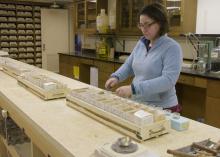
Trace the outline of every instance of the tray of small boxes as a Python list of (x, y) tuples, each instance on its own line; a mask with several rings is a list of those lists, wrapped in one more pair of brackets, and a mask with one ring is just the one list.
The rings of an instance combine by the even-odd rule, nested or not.
[(154, 107), (135, 102), (124, 98), (119, 97), (107, 91), (101, 89), (93, 88), (82, 88), (80, 89), (76, 89), (71, 91), (66, 97), (66, 101), (68, 106), (78, 110), (91, 117), (103, 123), (108, 126), (117, 130), (137, 140), (137, 141), (141, 141), (164, 134), (169, 132), (170, 128), (170, 119), (166, 118), (165, 113), (161, 110), (157, 109)]
[(51, 78), (45, 75), (39, 74), (35, 72), (28, 72), (30, 73), (25, 73), (19, 76), (18, 77), (18, 84), (22, 85), (24, 87), (28, 90), (32, 92), (40, 97), (45, 100), (60, 98), (64, 98), (69, 91), (69, 90), (66, 85)]
[(209, 139), (199, 142), (195, 142), (188, 146), (178, 149), (174, 150), (168, 149), (167, 152), (168, 154), (172, 154), (175, 157), (220, 157), (220, 141), (218, 142), (214, 142)]
[(9, 75), (15, 78), (18, 78), (16, 77), (26, 72), (30, 72), (31, 70), (31, 68), (27, 68), (24, 64), (18, 61), (8, 58), (1, 58), (1, 67), (3, 71), (4, 72)]

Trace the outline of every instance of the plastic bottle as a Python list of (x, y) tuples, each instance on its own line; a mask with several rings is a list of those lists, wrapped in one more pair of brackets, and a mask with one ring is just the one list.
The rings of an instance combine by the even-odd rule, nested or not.
[(105, 13), (105, 9), (101, 9), (101, 12), (99, 16), (98, 14), (96, 21), (97, 27), (97, 31), (100, 33), (107, 33), (108, 29), (108, 17)]
[(108, 58), (107, 44), (106, 43), (104, 39), (105, 38), (103, 38), (100, 43), (99, 45), (98, 52), (98, 56), (102, 58)]

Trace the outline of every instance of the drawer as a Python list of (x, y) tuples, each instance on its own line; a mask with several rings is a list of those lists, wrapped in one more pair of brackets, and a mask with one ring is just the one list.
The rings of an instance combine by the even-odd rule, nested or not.
[(220, 91), (219, 93), (220, 85), (220, 80), (208, 80), (207, 89), (207, 95), (211, 97), (218, 98), (220, 99)]
[(103, 81), (106, 82), (110, 77), (111, 73), (101, 72), (101, 71), (98, 73), (99, 77), (98, 75), (99, 78), (98, 79)]
[(96, 66), (97, 67), (99, 71), (113, 73), (114, 71), (114, 63), (99, 61), (94, 61), (94, 66)]
[(79, 58), (81, 59), (77, 59), (81, 61), (80, 62), (81, 64), (92, 65), (94, 64), (94, 60), (93, 59), (89, 59)]
[(205, 78), (195, 77), (195, 86), (198, 87), (203, 88), (207, 88), (207, 79)]
[(219, 115), (220, 111), (220, 99), (211, 97), (207, 97), (206, 100), (206, 113), (205, 117), (206, 119), (206, 123), (215, 127), (216, 127), (220, 128), (220, 113)]
[(105, 89), (105, 84), (106, 82), (109, 78), (111, 74), (112, 73), (100, 72), (99, 71), (99, 75), (98, 78), (99, 76), (98, 81), (98, 87), (101, 88)]
[(195, 82), (195, 78), (192, 76), (186, 75), (182, 75), (182, 74), (179, 76), (178, 83), (189, 85), (193, 85), (194, 87)]
[(115, 68), (114, 66), (115, 71), (120, 68), (122, 64), (115, 63)]
[(59, 61), (60, 63), (64, 63), (65, 64), (66, 62), (68, 65), (71, 59), (69, 56), (64, 55), (60, 54), (59, 57)]

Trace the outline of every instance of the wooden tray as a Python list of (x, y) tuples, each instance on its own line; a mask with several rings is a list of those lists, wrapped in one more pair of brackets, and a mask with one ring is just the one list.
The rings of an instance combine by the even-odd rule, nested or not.
[(22, 86), (33, 93), (37, 95), (41, 98), (45, 100), (55, 99), (59, 98), (63, 98), (67, 96), (65, 95), (70, 91), (67, 87), (65, 88), (56, 89), (52, 90), (45, 90), (36, 85), (29, 81), (24, 79), (23, 78), (22, 76), (18, 76), (17, 78), (18, 84)]
[[(156, 137), (169, 132), (170, 128), (170, 121), (165, 117), (154, 122), (149, 124), (144, 124), (146, 125), (141, 124), (124, 117), (127, 113), (133, 115), (133, 112), (140, 110), (147, 109), (146, 105), (136, 103), (122, 98), (117, 97), (119, 98), (113, 99), (118, 96), (114, 96), (110, 93), (107, 93), (103, 90), (98, 90), (92, 89), (86, 88), (88, 89), (82, 89), (74, 90), (66, 96), (66, 101), (68, 106), (73, 108), (99, 121), (106, 125), (123, 133), (129, 136), (138, 141), (142, 141), (154, 137)], [(99, 102), (99, 107), (94, 104)], [(97, 93), (104, 93), (106, 94), (94, 94)], [(80, 94), (84, 92), (84, 95)], [(117, 102), (118, 99), (121, 100)], [(112, 112), (109, 111), (112, 110)]]
[(216, 143), (208, 139), (200, 142), (194, 142), (194, 143), (190, 145), (176, 150), (172, 150), (168, 149), (167, 152), (167, 153), (172, 154), (176, 157), (220, 157), (220, 143)]

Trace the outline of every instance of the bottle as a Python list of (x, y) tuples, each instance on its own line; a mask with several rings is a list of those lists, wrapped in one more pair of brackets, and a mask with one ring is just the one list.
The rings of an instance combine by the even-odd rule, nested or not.
[(107, 33), (108, 29), (108, 17), (105, 13), (105, 9), (101, 9), (101, 11), (100, 15), (97, 16), (96, 21), (97, 27), (97, 31), (100, 33)]
[(197, 63), (197, 71), (200, 73), (205, 73), (206, 71), (206, 63), (203, 58), (199, 58), (198, 62)]
[(108, 58), (107, 44), (106, 43), (104, 39), (104, 37), (99, 44), (98, 52), (98, 56), (101, 58)]
[(80, 55), (82, 51), (82, 47), (80, 35), (78, 34), (76, 34), (75, 37), (75, 54)]

